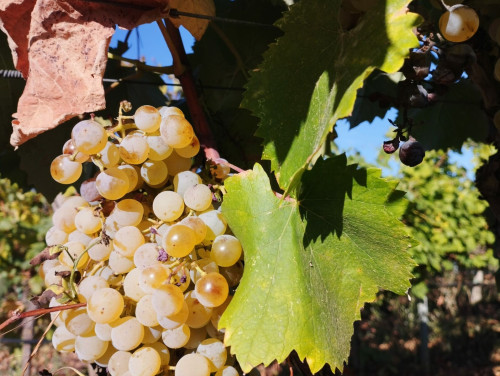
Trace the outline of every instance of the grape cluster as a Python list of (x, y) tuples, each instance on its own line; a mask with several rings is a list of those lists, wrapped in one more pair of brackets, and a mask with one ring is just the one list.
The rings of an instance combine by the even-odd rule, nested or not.
[[(51, 313), (56, 327), (52, 339), (53, 347), (60, 352), (75, 352), (80, 359), (106, 368), (111, 376), (140, 376), (167, 375), (173, 368), (175, 376), (234, 376), (239, 374), (223, 342), (223, 330), (218, 330), (218, 321), (231, 299), (230, 291), (239, 283), (243, 271), (241, 243), (231, 234), (214, 198), (214, 187), (203, 183), (199, 175), (189, 170), (191, 163), (190, 157), (197, 153), (199, 144), (191, 126), (179, 109), (165, 107), (158, 110), (149, 105), (139, 108), (121, 136), (116, 135), (117, 128), (107, 130), (94, 120), (84, 120), (76, 125), (62, 155), (54, 160), (50, 171), (57, 181), (64, 183), (75, 181), (81, 173), (81, 162), (92, 161), (102, 169), (97, 177), (82, 187), (88, 194), (60, 198), (59, 206), (52, 216), (53, 225), (44, 238), (56, 257), (43, 262), (40, 271), (47, 287), (58, 294), (49, 301), (51, 307), (80, 302), (87, 306)], [(228, 174), (227, 166), (223, 165), (214, 173), (220, 177)]]

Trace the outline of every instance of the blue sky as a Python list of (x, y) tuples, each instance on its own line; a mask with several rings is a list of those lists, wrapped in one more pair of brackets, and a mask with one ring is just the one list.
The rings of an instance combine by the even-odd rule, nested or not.
[[(345, 152), (349, 155), (359, 151), (364, 159), (369, 163), (376, 164), (376, 160), (388, 130), (393, 129), (387, 119), (393, 119), (397, 116), (395, 111), (390, 111), (384, 120), (378, 118), (372, 123), (363, 123), (353, 129), (349, 129), (349, 124), (345, 121), (338, 121), (336, 128), (338, 135), (336, 143), (341, 152)], [(137, 28), (138, 32), (134, 31), (128, 40), (130, 48), (125, 57), (135, 59), (144, 58), (147, 64), (163, 66), (172, 65), (172, 58), (156, 23), (142, 25)], [(467, 168), (469, 172), (469, 177), (473, 179), (472, 162), (473, 155), (471, 150), (464, 149), (461, 154), (453, 152), (450, 159)], [(181, 35), (187, 53), (192, 52), (192, 47), (194, 43), (194, 39), (188, 31), (181, 27)], [(118, 28), (111, 42), (111, 47), (116, 47), (117, 41), (125, 38), (127, 31)], [(383, 169), (384, 175), (396, 175), (400, 164), (392, 162), (389, 169)]]

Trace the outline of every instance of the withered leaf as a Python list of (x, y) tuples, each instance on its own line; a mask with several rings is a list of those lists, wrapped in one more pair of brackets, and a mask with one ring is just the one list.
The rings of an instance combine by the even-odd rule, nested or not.
[(47, 260), (51, 260), (57, 258), (61, 252), (50, 252), (53, 248), (53, 246), (48, 246), (37, 255), (30, 260), (30, 264), (34, 266), (40, 265), (42, 263)]

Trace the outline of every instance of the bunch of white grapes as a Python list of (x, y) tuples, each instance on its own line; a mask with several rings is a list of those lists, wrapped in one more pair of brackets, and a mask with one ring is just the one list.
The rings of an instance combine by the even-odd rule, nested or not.
[(224, 330), (218, 330), (218, 321), (231, 299), (230, 290), (238, 284), (243, 271), (241, 243), (231, 234), (214, 198), (213, 187), (203, 183), (199, 175), (189, 170), (191, 163), (190, 157), (197, 153), (199, 146), (191, 126), (179, 109), (165, 107), (158, 110), (148, 105), (137, 110), (123, 137), (113, 135), (94, 120), (84, 120), (76, 125), (62, 155), (54, 161), (50, 171), (57, 181), (68, 183), (77, 180), (81, 172), (81, 163), (90, 160), (102, 168), (95, 181), (96, 194), (66, 197), (53, 214), (53, 225), (46, 235), (46, 244), (62, 251), (57, 258), (43, 262), (40, 271), (47, 287), (60, 294), (51, 300), (50, 307), (76, 303), (87, 303), (83, 307), (51, 313), (56, 328), (52, 337), (53, 347), (61, 352), (75, 352), (79, 359), (106, 367), (110, 376), (149, 376), (174, 374), (178, 376), (236, 376), (238, 372), (223, 342)]

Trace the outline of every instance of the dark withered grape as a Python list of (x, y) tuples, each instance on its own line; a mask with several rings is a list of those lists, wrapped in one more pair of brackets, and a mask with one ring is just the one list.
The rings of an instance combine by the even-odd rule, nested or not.
[(402, 163), (408, 166), (413, 167), (421, 163), (425, 155), (425, 151), (421, 143), (413, 139), (406, 142), (400, 147), (399, 152), (399, 157)]
[(383, 149), (385, 153), (390, 154), (394, 153), (398, 148), (399, 146), (399, 140), (397, 140), (393, 139), (395, 140), (384, 141), (383, 145)]

